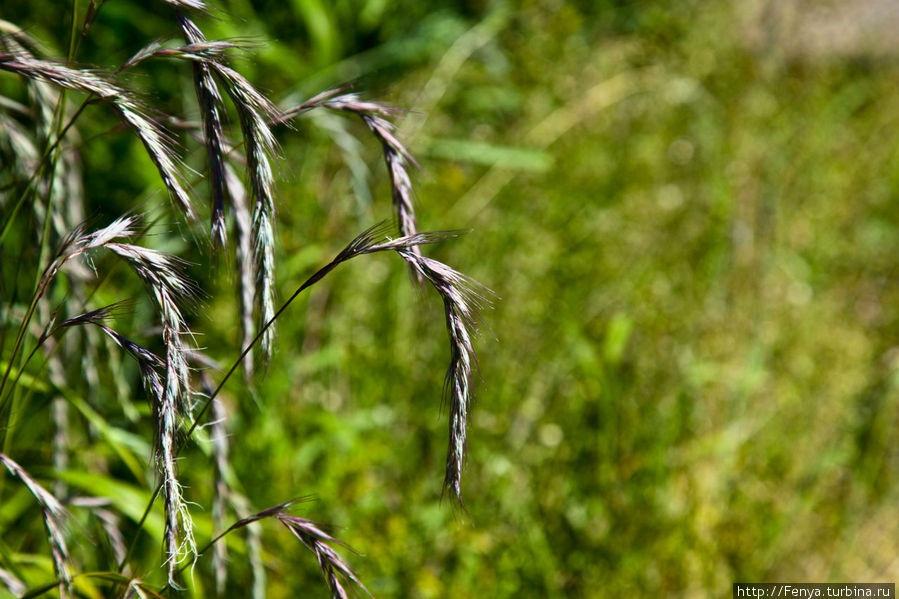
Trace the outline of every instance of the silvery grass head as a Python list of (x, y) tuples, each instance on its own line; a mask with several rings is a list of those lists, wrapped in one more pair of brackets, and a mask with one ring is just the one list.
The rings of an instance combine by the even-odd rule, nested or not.
[(169, 585), (178, 589), (175, 577), (179, 565), (186, 560), (196, 561), (197, 551), (193, 531), (193, 521), (183, 496), (183, 490), (178, 478), (176, 462), (176, 436), (181, 416), (170, 394), (170, 388), (167, 382), (171, 368), (168, 362), (107, 326), (100, 324), (101, 330), (137, 361), (145, 389), (157, 422), (156, 441), (156, 465), (161, 477), (165, 511), (165, 536)]
[(444, 401), (449, 403), (449, 446), (447, 454), (444, 488), (463, 506), (461, 485), (462, 473), (467, 456), (467, 428), (473, 400), (473, 370), (478, 365), (471, 338), (477, 333), (477, 315), (479, 310), (489, 305), (491, 292), (472, 279), (440, 262), (406, 250), (399, 250), (400, 254), (415, 271), (433, 286), (443, 300), (446, 324), (450, 348), (450, 364), (447, 371), (444, 386)]
[(190, 333), (182, 313), (184, 303), (193, 300), (196, 294), (196, 286), (183, 275), (183, 262), (175, 256), (131, 243), (122, 243), (119, 239), (137, 236), (140, 216), (129, 216), (118, 219), (106, 227), (91, 233), (76, 234), (65, 240), (41, 279), (40, 288), (44, 290), (66, 262), (91, 250), (104, 248), (125, 261), (145, 284), (159, 312), (165, 356), (160, 358), (114, 331), (103, 323), (112, 313), (110, 308), (87, 313), (63, 323), (59, 327), (81, 324), (95, 324), (138, 361), (144, 383), (150, 398), (156, 425), (156, 465), (163, 482), (166, 518), (166, 534), (170, 579), (172, 583), (176, 565), (196, 553), (192, 522), (178, 479), (175, 460), (177, 431), (181, 421), (190, 412), (192, 394), (184, 340)]

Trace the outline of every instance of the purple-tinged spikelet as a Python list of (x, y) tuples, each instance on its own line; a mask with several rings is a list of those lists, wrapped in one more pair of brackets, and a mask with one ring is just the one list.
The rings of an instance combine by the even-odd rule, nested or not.
[(472, 386), (473, 370), (477, 364), (472, 342), (472, 336), (476, 328), (476, 312), (488, 303), (487, 296), (490, 292), (471, 279), (440, 262), (405, 250), (399, 250), (400, 255), (436, 289), (444, 303), (447, 333), (449, 338), (451, 358), (445, 381), (444, 394), (449, 403), (449, 439), (444, 486), (461, 505), (461, 480), (467, 454), (467, 426), (472, 404)]

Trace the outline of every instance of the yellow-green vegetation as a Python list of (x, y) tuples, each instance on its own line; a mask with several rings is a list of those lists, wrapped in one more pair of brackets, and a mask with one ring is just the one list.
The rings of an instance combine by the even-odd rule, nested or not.
[[(802, 1), (562, 2), (221, 1), (223, 18), (202, 20), (207, 38), (247, 41), (249, 58), (234, 65), (282, 109), (349, 81), (361, 96), (412, 111), (395, 117), (398, 136), (423, 167), (414, 177), (419, 229), (471, 228), (469, 235), (426, 248), (426, 254), (456, 267), (496, 292), (493, 308), (482, 311), (463, 512), (442, 492), (447, 436), (441, 389), (449, 351), (439, 296), (412, 283), (402, 260), (377, 254), (342, 266), (300, 298), (279, 321), (274, 356), (250, 386), (235, 376), (223, 390), (231, 469), (250, 505), (227, 522), (297, 496), (317, 495), (292, 513), (331, 525), (360, 554), (341, 553), (375, 597), (726, 597), (735, 581), (878, 582), (899, 579), (899, 134), (899, 46), (885, 33), (896, 29), (886, 2), (866, 0), (851, 10)], [(72, 363), (57, 381), (35, 359), (17, 382), (18, 428), (7, 452), (48, 489), (60, 488), (66, 501), (88, 494), (106, 497), (129, 542), (152, 491), (153, 429), (135, 364), (97, 337), (92, 350), (101, 366), (94, 381)], [(390, 188), (379, 144), (357, 118), (314, 110), (277, 133), (276, 296), (280, 302), (364, 228), (390, 215)], [(242, 348), (233, 261), (197, 245), (164, 194), (157, 169), (109, 111), (89, 105), (77, 126), (86, 202), (99, 227), (134, 209), (160, 215), (153, 246), (182, 255), (204, 295), (186, 317), (205, 353), (227, 369)], [(103, 2), (88, 36), (77, 36), (75, 62), (115, 69), (150, 40), (181, 35), (170, 13), (146, 2)], [(0, 481), (0, 566), (36, 588), (55, 578), (41, 513), (26, 489), (8, 475)], [(24, 208), (0, 251), (3, 372), (34, 283), (38, 255), (15, 253), (40, 233), (39, 214)], [(329, 596), (314, 558), (275, 522), (261, 523), (268, 597)], [(68, 54), (73, 10), (80, 24), (87, 3), (5, 1), (0, 16), (25, 28), (60, 57)], [(213, 535), (214, 466), (206, 428), (177, 463), (201, 547)], [(199, 120), (188, 63), (150, 62), (131, 81), (165, 112)], [(162, 587), (162, 505), (157, 504), (135, 546), (132, 573)], [(229, 540), (227, 596), (249, 596), (252, 574), (243, 537)], [(153, 303), (142, 294), (119, 325), (160, 352)], [(107, 556), (114, 554), (98, 523), (76, 504), (70, 544)], [(124, 268), (110, 272), (89, 308), (143, 293)], [(68, 463), (54, 465), (52, 405), (67, 404), (73, 437)], [(196, 596), (214, 595), (211, 550), (184, 581)], [(188, 163), (201, 174), (207, 170), (205, 151), (184, 134)], [(89, 597), (113, 586), (81, 578), (75, 590)], [(0, 93), (23, 94), (18, 78), (0, 72)], [(202, 207), (209, 191), (199, 175), (195, 201)], [(3, 196), (3, 221), (19, 196)]]

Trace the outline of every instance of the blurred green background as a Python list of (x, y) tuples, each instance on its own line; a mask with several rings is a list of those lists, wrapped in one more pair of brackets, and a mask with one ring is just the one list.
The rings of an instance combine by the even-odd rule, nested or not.
[[(422, 165), (416, 196), (421, 229), (469, 228), (472, 233), (427, 251), (492, 288), (498, 299), (481, 317), (479, 393), (471, 422), (469, 465), (463, 484), (468, 516), (440, 497), (447, 434), (440, 392), (448, 357), (441, 302), (434, 293), (414, 289), (400, 259), (374, 255), (340, 267), (282, 318), (275, 359), (252, 393), (238, 380), (228, 386), (233, 466), (255, 508), (314, 492), (320, 501), (299, 507), (298, 514), (337, 526), (341, 537), (361, 554), (347, 556), (376, 597), (726, 597), (735, 581), (895, 581), (899, 576), (899, 224), (899, 56), (897, 3), (886, 0), (848, 2), (598, 1), (247, 1), (220, 2), (222, 20), (198, 19), (209, 37), (246, 38), (257, 45), (238, 69), (284, 108), (347, 81), (367, 97), (409, 109), (397, 132)], [(390, 215), (389, 190), (378, 145), (356, 120), (315, 112), (281, 133), (278, 275), (281, 299), (363, 228)], [(77, 59), (113, 67), (153, 38), (178, 36), (171, 14), (157, 6), (115, 1), (104, 5)], [(135, 142), (128, 169), (111, 143), (94, 143), (83, 150), (89, 201), (110, 217), (128, 209), (157, 176)], [(190, 319), (209, 355), (228, 365), (240, 344), (233, 281), (220, 269), (193, 269), (209, 297)], [(264, 534), (270, 597), (327, 596), (310, 555), (271, 523)], [(2, 15), (58, 49), (67, 46), (70, 2), (19, 3), (6, 0)], [(167, 112), (197, 116), (187, 65), (151, 64), (136, 82)], [(190, 498), (209, 510), (209, 462), (197, 448), (180, 463)], [(243, 595), (249, 568), (232, 553), (230, 594)], [(103, 131), (115, 121), (108, 115), (85, 125)], [(202, 170), (204, 155), (195, 148), (190, 164)]]

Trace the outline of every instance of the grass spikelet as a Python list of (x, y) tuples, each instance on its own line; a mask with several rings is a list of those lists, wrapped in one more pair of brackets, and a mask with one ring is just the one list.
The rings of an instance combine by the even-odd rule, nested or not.
[(459, 235), (460, 231), (444, 231), (419, 233), (395, 239), (389, 238), (389, 232), (395, 227), (388, 221), (384, 221), (365, 230), (355, 238), (327, 264), (308, 278), (282, 306), (267, 324), (271, 324), (302, 291), (315, 284), (340, 264), (360, 255), (386, 251), (404, 251), (412, 253), (412, 249), (420, 245), (435, 243)]
[(113, 556), (117, 563), (122, 562), (127, 554), (127, 543), (121, 529), (121, 517), (111, 508), (112, 502), (108, 497), (82, 496), (75, 496), (70, 501), (70, 505), (88, 509), (92, 517), (96, 518), (105, 535), (105, 540), (112, 552)]
[[(276, 119), (279, 111), (238, 73), (224, 65), (212, 63), (216, 73), (225, 82), (225, 87), (236, 107), (244, 139), (248, 175), (254, 203), (252, 222), (254, 241), (253, 246), (256, 268), (256, 300), (260, 310), (261, 323), (271, 322), (275, 312), (274, 299), (275, 272), (274, 261), (274, 246), (275, 242), (274, 223), (275, 208), (274, 199), (274, 181), (271, 162), (276, 150), (276, 142), (268, 125), (269, 121)], [(265, 331), (260, 343), (263, 356), (267, 364), (272, 355), (275, 332), (274, 327), (268, 326)]]
[(68, 319), (52, 327), (50, 334), (54, 334), (61, 329), (88, 324), (99, 324), (118, 317), (126, 313), (130, 309), (133, 304), (133, 300), (123, 300), (76, 316)]
[(440, 262), (405, 250), (399, 250), (400, 255), (425, 279), (434, 287), (443, 300), (451, 356), (444, 386), (444, 401), (449, 401), (449, 437), (444, 487), (462, 506), (461, 481), (467, 454), (467, 426), (472, 404), (472, 386), (473, 368), (477, 364), (471, 338), (476, 330), (476, 312), (488, 303), (487, 296), (490, 292), (471, 279)]
[[(386, 117), (401, 111), (391, 107), (369, 101), (364, 101), (355, 93), (342, 93), (341, 88), (321, 93), (298, 107), (285, 111), (281, 118), (288, 119), (314, 108), (322, 107), (354, 114), (360, 117), (364, 124), (381, 143), (391, 185), (392, 198), (399, 234), (403, 236), (409, 236), (417, 232), (417, 221), (414, 210), (413, 199), (413, 187), (408, 171), (409, 164), (419, 168), (417, 163), (405, 147), (394, 135), (395, 127)], [(411, 269), (418, 282), (422, 282), (421, 276), (415, 268)], [(420, 255), (418, 248), (412, 248), (412, 252)]]
[(173, 149), (174, 142), (160, 123), (151, 119), (144, 114), (140, 105), (132, 101), (123, 101), (116, 103), (116, 107), (124, 120), (133, 128), (143, 143), (150, 157), (154, 163), (175, 204), (187, 218), (192, 220), (196, 219), (190, 198), (182, 185), (179, 165), (180, 159)]
[(123, 596), (123, 599), (132, 599), (136, 597), (139, 599), (165, 599), (164, 595), (157, 592), (139, 578), (128, 580), (128, 583)]
[(207, 14), (209, 10), (209, 5), (201, 0), (161, 0), (165, 3), (179, 9), (187, 9), (199, 11)]
[(113, 552), (113, 556), (117, 563), (121, 563), (127, 557), (127, 544), (121, 530), (121, 520), (116, 513), (108, 509), (98, 507), (92, 510), (93, 515), (100, 520), (101, 526), (106, 534), (108, 542)]
[[(202, 120), (210, 171), (209, 181), (212, 192), (211, 226), (213, 245), (225, 246), (227, 239), (224, 209), (226, 183), (225, 178), (224, 150), (222, 116), (222, 100), (210, 66), (202, 61), (195, 61), (193, 65), (194, 83)], [(185, 39), (192, 44), (201, 44), (207, 41), (196, 25), (184, 16), (179, 16), (179, 22)]]
[(159, 122), (147, 117), (145, 108), (136, 98), (134, 93), (114, 83), (103, 73), (89, 69), (75, 69), (56, 61), (37, 59), (27, 53), (0, 53), (0, 69), (18, 74), (26, 78), (43, 80), (63, 88), (88, 94), (110, 103), (141, 140), (148, 154), (154, 163), (173, 201), (188, 218), (195, 219), (191, 201), (181, 181), (180, 159), (173, 148), (174, 142)]
[[(65, 398), (58, 396), (53, 398), (50, 408), (54, 430), (52, 444), (53, 451), (52, 458), (53, 468), (60, 473), (68, 467), (71, 448), (71, 432), (68, 404)], [(53, 485), (53, 493), (58, 496), (67, 496), (67, 487), (66, 482), (60, 479), (55, 481)], [(58, 372), (50, 375), (55, 379), (60, 379)]]
[(417, 231), (417, 222), (413, 206), (412, 185), (407, 168), (408, 163), (417, 166), (413, 158), (393, 135), (394, 125), (380, 116), (367, 114), (362, 116), (363, 121), (377, 138), (381, 141), (385, 160), (390, 178), (393, 202), (400, 234), (405, 236), (412, 235)]
[[(138, 362), (144, 386), (150, 398), (157, 423), (156, 464), (162, 478), (162, 487), (165, 504), (165, 537), (169, 586), (179, 588), (175, 579), (179, 564), (197, 555), (192, 519), (183, 497), (181, 485), (178, 480), (175, 458), (176, 448), (175, 437), (179, 420), (178, 401), (173, 397), (172, 364), (170, 359), (164, 360), (104, 325), (98, 325), (117, 344), (134, 357)], [(160, 372), (164, 367), (166, 375), (164, 380)], [(178, 392), (178, 382), (173, 390)]]
[[(210, 434), (211, 448), (215, 465), (215, 495), (213, 499), (212, 514), (217, 539), (227, 533), (221, 529), (228, 508), (236, 513), (245, 513), (249, 511), (249, 500), (235, 488), (239, 483), (231, 464), (230, 453), (230, 445), (226, 425), (228, 414), (224, 403), (218, 397), (211, 399), (212, 417), (210, 424)], [(253, 574), (253, 582), (250, 596), (254, 599), (261, 599), (265, 597), (265, 573), (261, 541), (261, 529), (256, 523), (248, 523), (246, 527), (247, 558)], [(227, 545), (213, 541), (213, 566), (217, 595), (223, 596), (227, 579)], [(215, 392), (213, 382), (207, 374), (203, 373), (203, 390), (207, 398), (212, 398)]]
[(157, 422), (156, 462), (163, 480), (166, 518), (165, 534), (168, 555), (169, 579), (173, 586), (176, 566), (192, 555), (196, 556), (196, 547), (193, 537), (191, 517), (184, 501), (175, 463), (175, 438), (181, 416), (190, 410), (190, 382), (182, 336), (189, 333), (178, 302), (193, 297), (194, 287), (180, 272), (181, 262), (174, 257), (157, 251), (130, 244), (110, 243), (105, 247), (126, 260), (139, 277), (149, 286), (160, 312), (166, 356), (164, 362), (164, 382), (158, 372), (159, 358), (151, 358), (141, 351), (113, 336), (115, 340), (143, 362), (141, 370), (145, 384), (154, 399), (154, 412)]
[(26, 585), (18, 578), (13, 574), (7, 570), (0, 568), (0, 583), (2, 583), (12, 595), (18, 597), (22, 596), (26, 593), (27, 589)]
[(139, 50), (118, 68), (117, 73), (130, 69), (150, 58), (165, 57), (189, 60), (199, 63), (204, 63), (211, 60), (217, 60), (223, 57), (226, 50), (239, 47), (237, 43), (226, 41), (209, 41), (204, 38), (197, 27), (187, 19), (182, 16), (179, 20), (180, 24), (187, 20), (189, 24), (190, 33), (185, 31), (186, 27), (182, 24), (182, 31), (186, 37), (199, 35), (198, 37), (188, 38), (188, 44), (174, 47), (165, 46), (161, 40), (154, 40)]
[(105, 246), (113, 240), (119, 238), (135, 235), (138, 218), (134, 216), (128, 216), (117, 219), (105, 228), (86, 234), (79, 228), (62, 241), (54, 258), (44, 271), (39, 282), (37, 298), (41, 297), (49, 284), (65, 263), (89, 250)]
[(184, 354), (183, 336), (190, 334), (181, 312), (180, 303), (186, 300), (191, 301), (196, 293), (194, 285), (180, 273), (183, 263), (175, 257), (158, 251), (131, 244), (109, 243), (105, 247), (126, 260), (135, 272), (149, 287), (159, 310), (163, 332), (163, 339), (166, 349), (166, 401), (171, 402), (177, 411), (189, 410), (190, 392), (189, 373)]
[(298, 503), (313, 500), (311, 495), (278, 504), (239, 520), (212, 540), (209, 545), (214, 544), (230, 532), (249, 526), (261, 520), (271, 518), (276, 519), (295, 535), (315, 556), (333, 599), (347, 599), (348, 595), (344, 587), (348, 583), (354, 583), (367, 594), (371, 595), (349, 566), (330, 545), (336, 544), (351, 549), (347, 545), (324, 530), (322, 525), (307, 519), (289, 515), (288, 508)]
[(16, 462), (4, 453), (0, 453), (0, 462), (6, 467), (8, 471), (23, 482), (41, 506), (52, 552), (55, 569), (60, 582), (59, 587), (60, 598), (67, 598), (72, 593), (71, 578), (69, 570), (69, 554), (63, 532), (68, 513), (57, 498), (38, 483)]
[(163, 479), (163, 487), (166, 505), (166, 535), (169, 558), (169, 581), (174, 586), (175, 567), (189, 556), (196, 555), (196, 546), (193, 538), (191, 517), (183, 500), (175, 463), (175, 436), (181, 416), (190, 411), (191, 394), (189, 373), (182, 336), (189, 333), (178, 302), (194, 297), (194, 286), (180, 272), (181, 262), (172, 256), (136, 245), (112, 243), (105, 246), (126, 260), (137, 274), (150, 287), (160, 313), (166, 351), (164, 392), (158, 401), (157, 422), (158, 430), (157, 459)]
[[(151, 403), (156, 400), (157, 396), (161, 396), (162, 380), (158, 371), (165, 367), (165, 362), (155, 354), (130, 340), (104, 324), (94, 323), (118, 346), (123, 349), (137, 361), (140, 367), (145, 388), (151, 397)], [(147, 374), (143, 375), (146, 369)]]
[(324, 578), (329, 588), (332, 599), (347, 599), (348, 595), (344, 585), (352, 583), (371, 597), (370, 593), (353, 572), (349, 566), (330, 545), (334, 544), (346, 546), (344, 543), (324, 531), (321, 525), (309, 520), (279, 512), (275, 517), (315, 555)]

